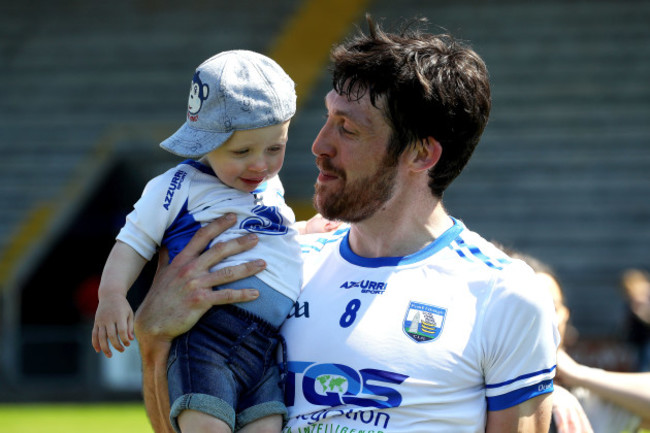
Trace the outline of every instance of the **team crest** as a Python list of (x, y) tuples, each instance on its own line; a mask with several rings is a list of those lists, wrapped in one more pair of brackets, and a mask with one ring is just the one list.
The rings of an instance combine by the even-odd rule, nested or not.
[(426, 304), (411, 301), (404, 318), (403, 329), (406, 335), (418, 343), (433, 341), (439, 336), (443, 329), (447, 310), (443, 308)]

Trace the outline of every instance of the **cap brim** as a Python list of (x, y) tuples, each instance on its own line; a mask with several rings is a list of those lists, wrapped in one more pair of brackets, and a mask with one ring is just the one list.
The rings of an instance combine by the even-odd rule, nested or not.
[(159, 144), (162, 148), (176, 155), (189, 158), (199, 158), (221, 146), (226, 141), (231, 137), (234, 131), (228, 132), (215, 132), (198, 130), (190, 127), (185, 122), (175, 133)]

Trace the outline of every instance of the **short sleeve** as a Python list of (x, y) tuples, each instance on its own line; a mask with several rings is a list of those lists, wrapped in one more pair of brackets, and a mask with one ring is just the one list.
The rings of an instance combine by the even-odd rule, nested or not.
[(541, 285), (534, 276), (534, 272), (526, 266), (514, 264), (515, 269), (507, 271), (505, 276), (497, 281), (494, 292), (486, 308), (482, 324), (483, 330), (484, 372), (488, 410), (500, 410), (514, 406), (541, 394), (552, 392), (556, 363), (556, 354), (560, 339), (557, 327), (557, 319), (549, 290)]
[(128, 244), (147, 260), (151, 260), (159, 247), (166, 229), (177, 213), (178, 207), (183, 205), (184, 201), (181, 188), (188, 189), (182, 180), (188, 175), (182, 170), (175, 168), (149, 181), (145, 187), (139, 200), (135, 203), (133, 211), (127, 215), (126, 222), (118, 235), (117, 239)]

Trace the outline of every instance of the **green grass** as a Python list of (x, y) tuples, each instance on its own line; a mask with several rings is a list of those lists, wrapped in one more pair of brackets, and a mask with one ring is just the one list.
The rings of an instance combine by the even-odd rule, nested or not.
[[(147, 433), (152, 433), (143, 405), (138, 403), (118, 403), (114, 404), (0, 404), (0, 433)], [(639, 433), (650, 433), (650, 430), (643, 430)]]
[(143, 403), (89, 404), (69, 404), (0, 404), (0, 432), (5, 433), (135, 433), (151, 433), (152, 430), (147, 419)]

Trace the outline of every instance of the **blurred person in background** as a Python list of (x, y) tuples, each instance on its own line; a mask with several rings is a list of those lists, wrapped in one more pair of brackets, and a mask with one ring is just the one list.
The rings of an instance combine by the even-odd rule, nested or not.
[(636, 371), (650, 371), (650, 277), (647, 272), (639, 269), (628, 269), (621, 275), (621, 284), (628, 306), (627, 321), (628, 341), (633, 344), (636, 350), (637, 362)]
[[(566, 347), (574, 342), (575, 332), (570, 323), (570, 311), (565, 302), (564, 293), (556, 275), (551, 267), (535, 258), (523, 254), (513, 253), (513, 257), (521, 258), (533, 267), (541, 284), (551, 292), (558, 318), (558, 328), (562, 337), (562, 342), (558, 351), (556, 381), (553, 402), (553, 421), (551, 430), (560, 433), (635, 433), (641, 428), (650, 428), (650, 373), (633, 373), (608, 371), (583, 365), (575, 361), (566, 351)], [(570, 336), (567, 346), (566, 336)]]

